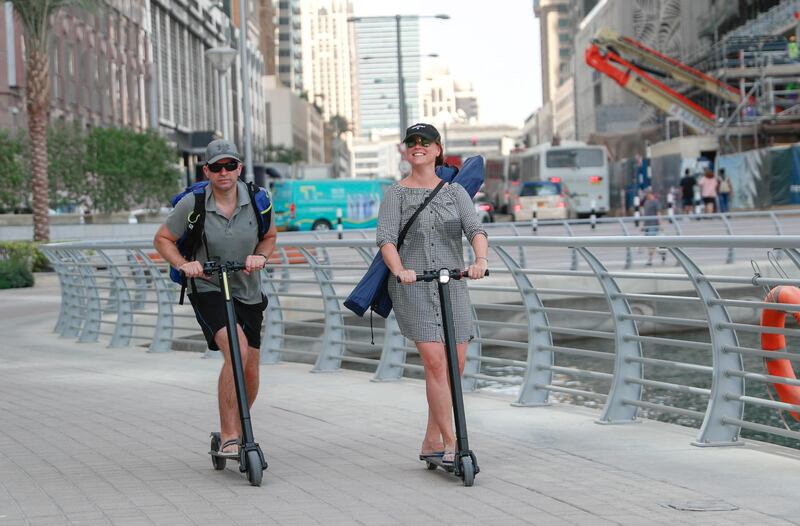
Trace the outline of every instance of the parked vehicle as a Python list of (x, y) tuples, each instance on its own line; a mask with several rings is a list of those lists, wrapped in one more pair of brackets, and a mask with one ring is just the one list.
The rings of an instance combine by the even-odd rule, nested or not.
[(276, 225), (279, 230), (328, 230), (336, 228), (339, 215), (344, 229), (376, 228), (379, 208), (384, 192), (394, 182), (389, 179), (328, 179), (306, 180), (289, 179), (274, 182), (273, 197)]
[(534, 209), (538, 219), (566, 219), (571, 217), (570, 208), (570, 199), (561, 184), (548, 181), (523, 182), (512, 211), (512, 221), (523, 221), (532, 219)]
[(577, 217), (587, 217), (594, 211), (599, 217), (610, 211), (610, 178), (606, 152), (603, 146), (593, 145), (572, 141), (563, 141), (559, 144), (543, 143), (528, 149), (514, 151), (506, 156), (487, 157), (486, 170), (486, 179), (484, 189), (490, 202), (501, 212), (514, 213), (512, 209), (516, 204), (523, 183), (536, 181), (546, 181), (563, 184), (570, 192), (572, 209)]
[(494, 213), (495, 215), (495, 209), (491, 202), (488, 201), (486, 197), (482, 192), (478, 192), (473, 199), (477, 215), (482, 223), (493, 223), (495, 220)]

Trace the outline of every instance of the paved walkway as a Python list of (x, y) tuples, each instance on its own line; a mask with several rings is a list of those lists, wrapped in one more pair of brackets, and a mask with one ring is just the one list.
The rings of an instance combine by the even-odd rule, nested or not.
[[(800, 524), (800, 454), (796, 451), (752, 443), (739, 448), (699, 448), (689, 445), (696, 431), (651, 421), (625, 426), (595, 425), (596, 411), (570, 406), (514, 409), (506, 399), (471, 394), (466, 397), (471, 439), (482, 469), (471, 489), (441, 472), (429, 472), (416, 458), (425, 418), (424, 385), (418, 381), (374, 383), (363, 373), (310, 374), (307, 365), (284, 364), (262, 368), (262, 393), (253, 410), (255, 433), (270, 462), (262, 488), (251, 487), (236, 470), (213, 471), (208, 454), (208, 432), (216, 428), (215, 385), (220, 362), (187, 352), (148, 355), (142, 348), (108, 349), (99, 344), (79, 344), (52, 334), (59, 303), (58, 288), (52, 276), (41, 276), (36, 289), (0, 291), (0, 459), (0, 526), (23, 524), (378, 524), (553, 524)], [(715, 508), (721, 511), (680, 511), (670, 506)]]

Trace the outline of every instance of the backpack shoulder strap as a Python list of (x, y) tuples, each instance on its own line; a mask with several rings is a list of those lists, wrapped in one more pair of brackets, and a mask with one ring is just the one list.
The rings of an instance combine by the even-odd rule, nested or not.
[[(271, 214), (269, 213), (272, 208), (272, 203), (266, 193), (251, 181), (246, 183), (252, 206), (254, 212), (258, 223), (258, 237), (260, 241), (269, 230), (271, 225)], [(259, 207), (259, 200), (257, 197), (259, 193), (263, 193), (263, 203)]]
[(194, 255), (199, 245), (203, 238), (204, 232), (205, 208), (205, 189), (201, 188), (193, 191), (194, 199), (194, 207), (187, 217), (187, 239), (190, 252), (189, 256), (194, 260)]

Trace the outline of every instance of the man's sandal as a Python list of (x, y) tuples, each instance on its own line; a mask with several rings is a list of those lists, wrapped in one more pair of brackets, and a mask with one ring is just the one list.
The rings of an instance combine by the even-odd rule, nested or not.
[[(226, 457), (233, 458), (238, 458), (240, 453), (239, 454), (239, 449), (240, 441), (237, 437), (226, 441), (221, 445), (218, 454)], [(237, 446), (234, 450), (229, 451), (225, 451), (225, 449), (232, 446)]]

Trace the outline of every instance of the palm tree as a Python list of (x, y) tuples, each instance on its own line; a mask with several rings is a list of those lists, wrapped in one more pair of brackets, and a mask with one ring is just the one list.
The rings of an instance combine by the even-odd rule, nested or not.
[(47, 140), (46, 136), (50, 98), (49, 87), (49, 70), (47, 50), (47, 44), (51, 15), (60, 9), (71, 6), (87, 7), (98, 4), (100, 0), (10, 0), (22, 23), (26, 50), (26, 102), (30, 145), (33, 201), (34, 241), (49, 241)]

